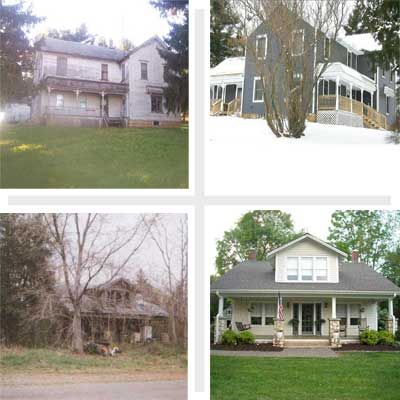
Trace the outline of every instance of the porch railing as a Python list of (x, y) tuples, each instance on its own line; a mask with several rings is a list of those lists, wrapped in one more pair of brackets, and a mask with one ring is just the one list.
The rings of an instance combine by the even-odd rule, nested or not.
[(212, 115), (214, 115), (220, 112), (221, 110), (222, 99), (219, 99), (211, 103), (211, 110), (210, 110)]
[(236, 98), (227, 104), (227, 114), (230, 115), (240, 111), (241, 104), (241, 100), (240, 98)]
[[(339, 96), (339, 110), (350, 112), (362, 116), (372, 122), (380, 128), (387, 129), (387, 120), (385, 115), (380, 113), (371, 107), (356, 100), (348, 98), (349, 97)], [(318, 110), (336, 110), (336, 95), (323, 95), (318, 97)]]
[(51, 115), (74, 116), (96, 117), (100, 117), (100, 109), (94, 108), (86, 108), (86, 109), (78, 107), (65, 107), (47, 106), (47, 114)]

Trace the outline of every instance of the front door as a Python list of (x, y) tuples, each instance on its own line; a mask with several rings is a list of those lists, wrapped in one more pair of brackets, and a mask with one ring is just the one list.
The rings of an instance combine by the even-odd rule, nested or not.
[(302, 335), (312, 335), (313, 333), (313, 324), (314, 318), (313, 314), (314, 306), (313, 304), (302, 304)]

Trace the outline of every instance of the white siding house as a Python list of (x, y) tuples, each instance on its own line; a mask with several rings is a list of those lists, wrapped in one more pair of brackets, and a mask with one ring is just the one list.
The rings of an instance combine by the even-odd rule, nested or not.
[(50, 38), (43, 39), (39, 44), (35, 60), (34, 83), (40, 87), (39, 92), (33, 102), (32, 118), (36, 122), (74, 125), (79, 126), (108, 126), (112, 125), (129, 126), (177, 126), (180, 122), (180, 116), (166, 113), (164, 102), (163, 89), (166, 85), (163, 78), (164, 62), (157, 51), (159, 47), (166, 47), (160, 38), (154, 36), (130, 52)]

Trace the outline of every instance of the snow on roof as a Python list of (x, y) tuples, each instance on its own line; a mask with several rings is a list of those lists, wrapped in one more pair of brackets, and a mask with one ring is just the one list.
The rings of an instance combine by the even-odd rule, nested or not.
[(343, 43), (349, 46), (358, 51), (377, 51), (381, 50), (381, 46), (374, 38), (371, 33), (364, 33), (360, 34), (357, 34), (345, 36), (340, 39)]
[(245, 62), (245, 57), (231, 57), (233, 58), (228, 58), (223, 61), (219, 64), (213, 68), (211, 70), (211, 76), (225, 75), (236, 74), (244, 74)]

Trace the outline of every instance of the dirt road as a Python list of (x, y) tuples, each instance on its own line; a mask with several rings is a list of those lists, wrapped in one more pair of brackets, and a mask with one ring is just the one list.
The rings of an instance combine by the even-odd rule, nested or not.
[(7, 385), (3, 380), (3, 384), (0, 388), (0, 398), (3, 400), (26, 400), (107, 400), (111, 399), (116, 400), (187, 400), (187, 384), (185, 380), (171, 380), (169, 381), (129, 382), (91, 383), (81, 383), (22, 385)]

